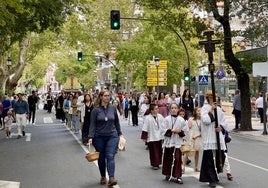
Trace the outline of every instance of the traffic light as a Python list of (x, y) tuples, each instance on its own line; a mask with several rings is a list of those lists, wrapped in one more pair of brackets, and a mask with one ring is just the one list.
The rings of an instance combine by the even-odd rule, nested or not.
[(110, 17), (110, 22), (112, 31), (113, 30), (119, 30), (120, 28), (120, 11), (118, 10), (111, 10)]
[(83, 56), (82, 52), (78, 52), (77, 60), (80, 62), (83, 60)]
[(184, 71), (184, 81), (185, 83), (189, 83), (190, 81), (190, 69), (189, 68), (185, 68)]

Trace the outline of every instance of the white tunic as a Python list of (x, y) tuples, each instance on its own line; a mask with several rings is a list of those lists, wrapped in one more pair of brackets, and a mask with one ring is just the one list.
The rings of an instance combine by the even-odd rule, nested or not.
[(163, 139), (163, 137), (160, 133), (160, 129), (161, 131), (165, 125), (165, 121), (164, 117), (160, 114), (157, 114), (156, 118), (154, 118), (152, 114), (148, 114), (150, 115), (146, 115), (145, 117), (143, 126), (142, 131), (144, 131), (148, 133), (147, 142), (158, 141)]
[[(210, 104), (205, 104), (201, 109), (201, 132), (203, 147), (204, 150), (217, 150), (217, 144), (215, 126), (215, 121), (211, 123), (211, 119), (208, 113), (210, 112), (211, 106)], [(220, 107), (217, 107), (218, 125), (220, 125), (226, 130), (228, 130), (225, 118), (224, 113)], [(221, 150), (226, 150), (226, 147), (223, 135), (221, 131), (219, 132), (220, 140)], [(214, 115), (214, 110), (212, 114)]]
[(172, 133), (171, 137), (164, 136), (167, 130), (174, 128), (178, 128), (184, 131), (184, 132), (186, 135), (188, 131), (188, 127), (186, 123), (186, 122), (181, 116), (173, 117), (170, 115), (165, 118), (166, 123), (164, 129), (161, 130), (161, 133), (164, 137), (164, 141), (162, 146), (165, 147), (169, 148), (171, 147), (180, 148), (182, 144), (183, 146), (184, 140), (183, 142), (183, 137), (180, 137), (178, 133)]

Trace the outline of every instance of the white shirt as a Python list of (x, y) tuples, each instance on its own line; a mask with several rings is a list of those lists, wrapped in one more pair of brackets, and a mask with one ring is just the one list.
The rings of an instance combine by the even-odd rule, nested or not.
[(263, 97), (258, 97), (255, 104), (256, 106), (256, 108), (263, 108)]

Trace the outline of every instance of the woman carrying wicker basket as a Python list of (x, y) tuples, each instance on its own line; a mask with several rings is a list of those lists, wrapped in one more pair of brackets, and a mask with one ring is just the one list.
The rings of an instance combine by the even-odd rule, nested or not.
[(94, 103), (94, 107), (91, 113), (91, 116), (89, 132), (89, 144), (92, 143), (96, 150), (99, 154), (98, 164), (101, 177), (100, 184), (103, 185), (107, 183), (106, 176), (106, 167), (108, 172), (109, 177), (108, 186), (113, 186), (117, 184), (117, 180), (114, 178), (115, 170), (115, 155), (118, 148), (119, 138), (122, 134), (118, 116), (116, 108), (110, 102), (110, 92), (105, 90), (100, 92), (97, 98)]

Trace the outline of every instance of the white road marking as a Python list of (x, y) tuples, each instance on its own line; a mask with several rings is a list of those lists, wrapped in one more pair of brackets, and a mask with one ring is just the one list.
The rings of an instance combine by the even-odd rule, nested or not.
[(45, 123), (53, 123), (53, 121), (51, 117), (45, 117), (43, 118), (44, 122)]
[(25, 134), (26, 138), (26, 141), (31, 141), (31, 133), (27, 133)]
[[(28, 141), (26, 142), (31, 141), (31, 133), (25, 133), (25, 137), (26, 137), (25, 141)], [(18, 134), (19, 133), (11, 133), (10, 136), (10, 138), (17, 138)], [(20, 137), (23, 138), (23, 137), (24, 136)], [(1, 185), (0, 188), (2, 188)]]
[(268, 172), (268, 169), (266, 168), (261, 167), (248, 162), (240, 160), (240, 159), (235, 158), (228, 155), (228, 158), (239, 162), (253, 167), (260, 169), (264, 171)]
[(20, 186), (20, 182), (6, 181), (4, 181), (0, 180), (0, 188), (19, 188)]

